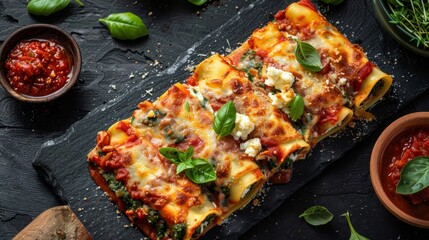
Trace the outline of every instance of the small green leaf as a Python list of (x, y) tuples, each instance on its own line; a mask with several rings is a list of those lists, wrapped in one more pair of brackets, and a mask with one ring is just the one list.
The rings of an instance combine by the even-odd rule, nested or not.
[(160, 154), (171, 162), (176, 163), (174, 164), (179, 164), (182, 162), (180, 158), (180, 154), (182, 152), (176, 149), (176, 148), (167, 147), (159, 149), (159, 152)]
[(302, 97), (300, 95), (296, 94), (294, 98), (290, 107), (290, 116), (293, 122), (299, 119), (302, 115), (304, 111), (304, 101)]
[(213, 166), (207, 161), (203, 159), (200, 159), (196, 158), (198, 159), (193, 159), (192, 163), (194, 167), (190, 169), (185, 170), (185, 172), (188, 178), (192, 181), (198, 184), (201, 184), (216, 180), (216, 174)]
[(194, 167), (193, 163), (192, 165), (192, 160), (188, 160), (190, 161), (181, 162), (180, 165), (179, 163), (176, 169), (176, 174), (178, 174), (187, 169), (190, 169)]
[(109, 30), (112, 37), (122, 40), (131, 40), (139, 38), (148, 35), (148, 31), (146, 26), (143, 22), (140, 17), (130, 12), (123, 13), (115, 13), (111, 14), (106, 18), (102, 18), (98, 20), (107, 26)]
[(192, 157), (194, 153), (194, 149), (191, 145), (185, 152), (179, 150), (175, 148), (167, 147), (159, 149), (160, 154), (166, 158), (173, 163), (177, 164), (176, 175), (184, 171), (189, 179), (195, 183), (200, 184), (216, 180), (216, 174), (213, 166), (206, 160), (198, 158), (194, 159)]
[(298, 62), (307, 70), (311, 72), (317, 72), (321, 71), (323, 67), (321, 61), (321, 59), (316, 49), (311, 45), (305, 42), (301, 42), (299, 39), (295, 39), (297, 44), (295, 50), (295, 55)]
[(316, 226), (327, 224), (329, 222), (333, 219), (333, 214), (326, 208), (322, 206), (314, 206), (309, 208), (300, 215), (299, 218), (304, 217), (305, 221), (311, 225)]
[(327, 4), (334, 5), (338, 5), (342, 3), (343, 2), (345, 1), (343, 0), (320, 0), (323, 2)]
[(69, 5), (70, 1), (71, 0), (30, 0), (27, 6), (27, 9), (30, 14), (42, 16), (47, 16), (63, 9)]
[(186, 101), (185, 104), (185, 109), (189, 114), (190, 110), (190, 106), (188, 101)]
[(189, 2), (195, 5), (200, 6), (207, 2), (207, 0), (188, 0)]
[(219, 137), (225, 136), (231, 133), (235, 126), (236, 114), (236, 109), (233, 102), (229, 101), (225, 104), (224, 104), (216, 114), (214, 118), (213, 127), (214, 131), (219, 135)]
[(189, 161), (191, 160), (194, 153), (194, 150), (192, 146), (191, 146), (184, 152), (179, 152), (179, 158), (181, 161), (182, 162)]
[(342, 216), (344, 216), (347, 220), (351, 233), (349, 240), (369, 240), (369, 239), (357, 233), (354, 228), (351, 222), (350, 216), (348, 210), (346, 213), (341, 215)]
[(416, 193), (420, 191), (429, 186), (429, 158), (420, 156), (413, 159), (406, 163), (402, 170), (401, 169), (400, 178), (396, 190), (397, 193), (407, 195)]

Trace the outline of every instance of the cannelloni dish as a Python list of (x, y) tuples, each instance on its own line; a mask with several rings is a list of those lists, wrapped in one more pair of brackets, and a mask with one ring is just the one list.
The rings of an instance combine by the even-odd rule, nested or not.
[(384, 73), (368, 60), (360, 47), (351, 43), (317, 11), (310, 1), (302, 0), (289, 6), (275, 15), (275, 20), (257, 30), (238, 48), (226, 56), (215, 54), (201, 62), (185, 83), (176, 83), (154, 102), (147, 101), (141, 102), (131, 116), (117, 122), (107, 129), (98, 133), (95, 146), (88, 155), (88, 164), (92, 178), (133, 224), (143, 231), (150, 239), (196, 239), (251, 201), (266, 183), (284, 184), (291, 180), (293, 162), (305, 158), (313, 146), (323, 139), (344, 128), (352, 119), (356, 110), (365, 110), (386, 94), (392, 83), (392, 78)]

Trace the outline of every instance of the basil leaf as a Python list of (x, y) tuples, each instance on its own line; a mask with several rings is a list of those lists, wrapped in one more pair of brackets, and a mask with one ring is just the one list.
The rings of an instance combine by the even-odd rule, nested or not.
[(231, 133), (235, 126), (236, 114), (236, 109), (233, 102), (232, 101), (228, 101), (227, 103), (223, 105), (219, 111), (216, 114), (214, 118), (213, 127), (214, 131), (219, 135), (219, 137), (225, 136)]
[(304, 218), (306, 222), (310, 224), (310, 225), (317, 226), (326, 224), (332, 220), (333, 218), (333, 214), (326, 208), (322, 206), (314, 206), (309, 208), (300, 215), (299, 218)]
[(180, 153), (182, 152), (176, 149), (177, 148), (166, 147), (164, 148), (159, 149), (159, 152), (160, 154), (171, 162), (176, 164), (180, 164), (182, 162), (180, 158)]
[(290, 116), (293, 122), (299, 119), (302, 115), (304, 111), (304, 101), (302, 97), (300, 95), (296, 94), (294, 98), (290, 107)]
[(47, 16), (61, 10), (68, 6), (70, 2), (70, 0), (30, 0), (27, 6), (27, 9), (30, 14), (37, 15), (42, 16), (40, 15)]
[(187, 169), (190, 169), (194, 167), (194, 165), (192, 165), (192, 160), (188, 160), (190, 161), (181, 162), (180, 165), (179, 163), (176, 169), (176, 174), (178, 174)]
[(195, 5), (200, 6), (207, 2), (207, 0), (188, 0), (189, 2)]
[(397, 186), (396, 191), (397, 193), (407, 195), (416, 193), (420, 191), (429, 186), (429, 157), (416, 157), (405, 164), (405, 165), (401, 171), (400, 175), (400, 179)]
[(191, 160), (194, 167), (190, 169), (186, 169), (185, 172), (188, 178), (195, 183), (200, 184), (205, 183), (216, 180), (216, 174), (213, 166), (207, 161), (203, 159), (197, 159), (199, 158)]
[(194, 150), (192, 146), (191, 146), (184, 152), (179, 152), (179, 158), (182, 162), (189, 161), (191, 160), (194, 153)]
[(111, 14), (106, 18), (100, 18), (99, 21), (107, 26), (109, 30), (112, 37), (122, 40), (131, 40), (139, 38), (148, 35), (148, 31), (146, 26), (141, 19), (136, 15), (130, 12), (123, 13), (117, 13)]
[(321, 71), (323, 67), (321, 61), (320, 57), (316, 49), (311, 45), (305, 42), (301, 42), (298, 38), (296, 41), (297, 44), (295, 50), (295, 55), (298, 62), (307, 70), (311, 72), (317, 72)]
[(338, 5), (342, 3), (343, 2), (345, 1), (343, 0), (323, 0), (321, 1), (327, 4), (334, 5)]
[(351, 233), (349, 240), (369, 240), (369, 239), (357, 233), (353, 226), (352, 225), (350, 217), (348, 210), (346, 213), (341, 215), (342, 216), (346, 217)]

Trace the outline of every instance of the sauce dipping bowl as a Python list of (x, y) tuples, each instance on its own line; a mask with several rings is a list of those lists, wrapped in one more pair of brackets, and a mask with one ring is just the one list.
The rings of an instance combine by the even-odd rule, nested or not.
[[(0, 49), (0, 83), (8, 93), (17, 99), (24, 102), (39, 103), (48, 102), (58, 98), (70, 90), (77, 81), (81, 70), (82, 60), (80, 50), (78, 45), (72, 36), (62, 29), (56, 26), (48, 24), (33, 24), (21, 28), (14, 32), (5, 40)], [(64, 48), (69, 64), (71, 68), (65, 84), (53, 92), (45, 95), (35, 96), (18, 92), (14, 90), (7, 78), (7, 71), (5, 64), (10, 52), (14, 49), (17, 44), (25, 40), (39, 40), (43, 41), (48, 40), (52, 40)]]
[[(411, 225), (423, 228), (429, 228), (429, 202), (424, 202), (414, 206), (409, 200), (402, 195), (397, 195), (389, 190), (387, 186), (386, 171), (388, 171), (388, 166), (391, 161), (390, 157), (393, 151), (391, 147), (398, 138), (411, 131), (411, 129), (422, 128), (426, 129), (429, 128), (429, 112), (416, 112), (404, 116), (396, 120), (387, 127), (382, 133), (377, 140), (372, 151), (370, 162), (370, 175), (372, 184), (376, 194), (383, 205), (395, 216), (399, 219)], [(425, 213), (427, 217), (418, 216), (420, 213)]]

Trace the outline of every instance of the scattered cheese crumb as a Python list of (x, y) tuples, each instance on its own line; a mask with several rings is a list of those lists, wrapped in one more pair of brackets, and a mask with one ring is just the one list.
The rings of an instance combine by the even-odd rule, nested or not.
[(276, 89), (281, 90), (285, 89), (285, 88), (289, 89), (292, 85), (294, 82), (294, 76), (292, 73), (281, 70), (271, 66), (267, 68), (267, 77), (269, 77), (265, 80), (265, 84), (269, 86), (274, 86)]
[(237, 140), (241, 138), (242, 140), (246, 140), (248, 135), (252, 132), (254, 128), (254, 124), (250, 119), (248, 116), (238, 113), (236, 115), (235, 126), (231, 133), (235, 140)]
[(272, 100), (272, 104), (280, 109), (285, 110), (291, 103), (292, 102), (295, 95), (294, 91), (291, 89), (289, 89), (289, 90), (285, 92), (283, 91), (280, 93), (275, 93), (277, 94), (270, 93), (268, 94), (271, 100)]
[(261, 143), (259, 138), (255, 138), (248, 140), (245, 142), (240, 144), (240, 148), (241, 150), (245, 150), (245, 153), (251, 157), (254, 157), (261, 151), (262, 147)]

